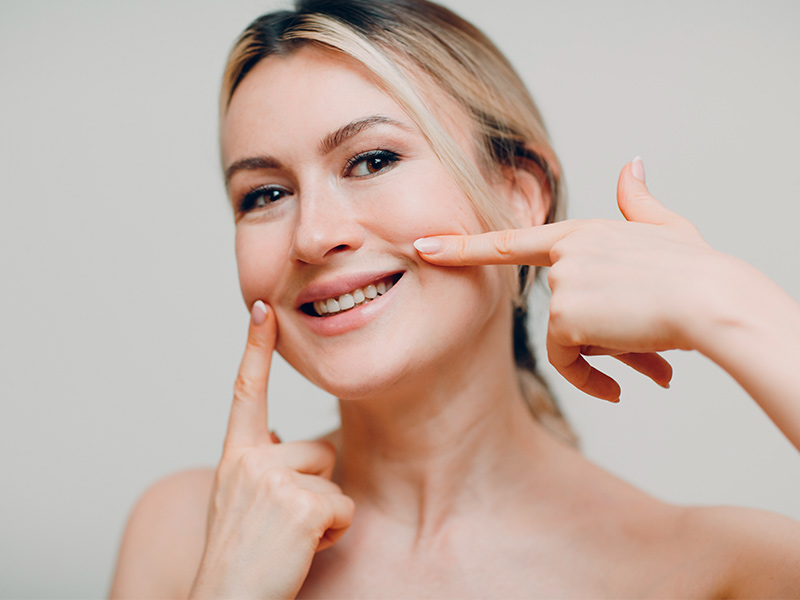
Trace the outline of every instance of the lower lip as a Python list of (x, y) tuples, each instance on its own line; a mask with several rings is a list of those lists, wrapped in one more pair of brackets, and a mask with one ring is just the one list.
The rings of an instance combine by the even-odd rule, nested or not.
[(402, 277), (385, 293), (370, 301), (335, 315), (320, 317), (311, 316), (301, 311), (299, 313), (309, 328), (315, 333), (322, 336), (331, 336), (340, 335), (361, 328), (379, 315), (391, 302), (394, 296), (394, 291), (401, 282)]

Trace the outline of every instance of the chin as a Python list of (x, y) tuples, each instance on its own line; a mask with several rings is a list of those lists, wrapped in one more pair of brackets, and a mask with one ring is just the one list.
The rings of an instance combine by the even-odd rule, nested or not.
[(421, 378), (420, 367), (424, 367), (425, 360), (414, 365), (409, 363), (408, 354), (383, 352), (368, 352), (361, 356), (353, 358), (348, 356), (330, 357), (310, 363), (307, 357), (300, 358), (294, 354), (280, 352), (284, 359), (303, 376), (318, 387), (342, 400), (363, 400), (386, 397), (400, 392), (401, 382), (418, 384)]

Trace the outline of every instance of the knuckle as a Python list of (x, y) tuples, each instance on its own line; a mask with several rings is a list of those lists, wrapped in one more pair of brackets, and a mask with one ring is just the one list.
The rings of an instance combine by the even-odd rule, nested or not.
[(329, 464), (333, 464), (336, 459), (336, 451), (335, 447), (331, 442), (325, 441), (320, 441), (319, 445), (319, 449), (325, 462)]
[(316, 494), (307, 490), (300, 489), (293, 499), (292, 506), (294, 516), (302, 523), (309, 524), (315, 523), (321, 519), (325, 512), (325, 504), (323, 499)]
[(549, 251), (549, 257), (552, 265), (556, 265), (560, 261), (566, 256), (568, 255), (570, 243), (574, 238), (570, 239), (570, 235), (575, 235), (575, 232), (572, 233), (557, 241), (552, 245)]
[(467, 239), (462, 237), (458, 237), (460, 238), (455, 239), (453, 249), (456, 259), (460, 262), (464, 261), (468, 258), (469, 254), (469, 243)]
[(583, 345), (580, 336), (574, 327), (570, 326), (570, 313), (569, 308), (564, 306), (563, 303), (551, 303), (548, 327), (548, 335), (560, 345), (572, 347)]
[(266, 470), (261, 477), (262, 484), (264, 485), (265, 489), (273, 493), (287, 488), (293, 484), (293, 472), (288, 469), (282, 468), (271, 468)]
[(234, 383), (233, 389), (234, 395), (234, 399), (241, 398), (247, 398), (252, 396), (255, 394), (257, 386), (256, 381), (251, 377), (243, 372), (239, 372)]
[(549, 312), (549, 317), (548, 330), (551, 335), (560, 333), (565, 317), (564, 310), (560, 302), (558, 302), (551, 300)]
[(512, 255), (516, 244), (517, 236), (517, 231), (512, 229), (499, 232), (493, 237), (492, 242), (494, 250), (498, 255), (506, 257)]
[(263, 464), (258, 455), (253, 452), (247, 452), (240, 455), (238, 459), (238, 467), (243, 476), (249, 479), (257, 479), (261, 474), (263, 470)]
[(547, 274), (547, 279), (549, 287), (553, 290), (558, 284), (560, 280), (560, 276), (561, 272), (554, 263), (554, 266), (550, 267)]
[(346, 516), (348, 521), (352, 521), (353, 515), (354, 517), (356, 507), (355, 502), (351, 497), (343, 494), (341, 495), (344, 499), (344, 503), (346, 512)]

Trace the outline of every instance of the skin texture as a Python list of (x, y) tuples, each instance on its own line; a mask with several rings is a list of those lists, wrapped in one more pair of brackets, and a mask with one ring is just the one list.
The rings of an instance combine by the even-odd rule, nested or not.
[[(253, 315), (236, 384), (223, 455), (217, 469), (180, 473), (155, 484), (137, 503), (123, 541), (111, 597), (500, 598), (527, 597), (800, 597), (800, 525), (786, 518), (747, 509), (674, 507), (657, 501), (602, 470), (554, 438), (531, 418), (517, 388), (511, 349), (511, 300), (497, 263), (551, 264), (550, 285), (554, 289), (547, 350), (560, 372), (580, 389), (611, 401), (619, 396), (618, 384), (583, 364), (580, 353), (610, 353), (664, 385), (672, 370), (655, 352), (669, 348), (697, 348), (746, 382), (755, 379), (753, 395), (788, 434), (796, 427), (797, 402), (768, 395), (771, 387), (716, 347), (701, 346), (691, 332), (761, 346), (770, 341), (768, 324), (753, 325), (743, 316), (734, 334), (725, 329), (749, 302), (768, 303), (788, 324), (798, 323), (798, 307), (736, 262), (711, 250), (690, 224), (658, 205), (627, 164), (620, 177), (618, 199), (625, 221), (566, 223), (540, 227), (544, 196), (530, 185), (497, 185), (498, 201), (510, 203), (532, 227), (512, 234), (460, 236), (481, 233), (476, 216), (413, 124), (357, 63), (308, 46), (290, 56), (264, 60), (242, 81), (223, 124), (223, 156), (226, 167), (244, 159), (269, 155), (281, 165), (234, 173), (228, 187), (235, 208), (254, 186), (278, 185), (277, 201), (237, 215), (236, 247), (243, 296)], [(273, 348), (305, 376), (341, 398), (342, 428), (323, 441), (280, 443), (269, 434), (266, 393)], [(298, 307), (298, 296), (310, 287), (376, 271), (404, 273), (390, 293), (362, 308), (363, 318), (334, 333), (320, 330)], [(746, 277), (736, 290), (761, 285), (755, 300), (742, 292), (741, 306), (720, 310), (702, 282), (709, 272)], [(318, 152), (319, 141), (344, 125), (376, 114), (398, 122), (368, 127), (329, 153)], [(347, 164), (354, 155), (378, 149), (390, 149), (403, 157), (396, 163)], [(412, 242), (425, 236), (443, 236), (439, 253), (420, 255)], [(777, 359), (769, 375), (800, 388)]]

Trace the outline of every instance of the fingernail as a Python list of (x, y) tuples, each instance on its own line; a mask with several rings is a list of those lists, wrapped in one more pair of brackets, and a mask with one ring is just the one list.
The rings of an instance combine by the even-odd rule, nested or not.
[(252, 320), (255, 325), (260, 325), (264, 323), (266, 319), (267, 312), (266, 305), (261, 300), (257, 300), (254, 304), (251, 312), (252, 316)]
[(441, 251), (444, 247), (443, 241), (437, 238), (420, 238), (415, 241), (413, 245), (420, 253), (427, 254), (433, 254)]
[(640, 156), (636, 156), (632, 162), (631, 172), (634, 177), (640, 181), (644, 183), (646, 182), (645, 172), (642, 158)]

